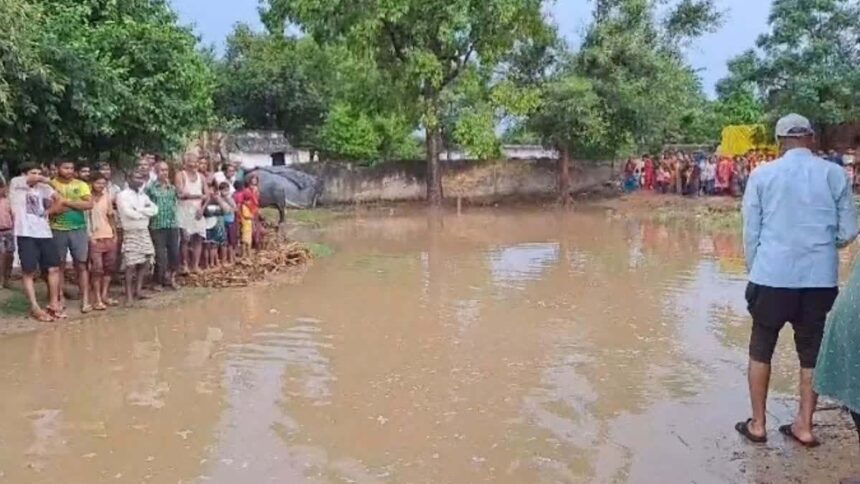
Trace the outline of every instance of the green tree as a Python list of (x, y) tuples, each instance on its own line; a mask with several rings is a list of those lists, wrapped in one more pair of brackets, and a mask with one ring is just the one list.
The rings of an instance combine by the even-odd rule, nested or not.
[[(417, 117), (401, 106), (397, 84), (390, 82), (367, 60), (345, 48), (341, 43), (319, 44), (312, 37), (287, 35), (283, 32), (254, 32), (246, 25), (239, 24), (228, 38), (226, 54), (217, 67), (219, 83), (216, 93), (216, 106), (221, 116), (240, 119), (246, 128), (280, 130), (295, 144), (312, 148), (335, 158), (355, 159), (358, 153), (364, 153), (368, 162), (413, 154), (411, 139)], [(360, 143), (352, 147), (344, 143), (353, 138), (333, 135), (342, 131), (332, 130), (331, 122), (360, 113), (362, 122), (376, 130), (373, 138), (379, 141), (372, 153), (367, 152), (366, 137), (354, 138)]]
[(559, 153), (558, 166), (558, 177), (559, 199), (565, 204), (569, 199), (571, 182), (570, 175), (571, 154), (581, 146), (598, 146), (605, 142), (609, 127), (604, 103), (589, 80), (572, 73), (565, 72), (545, 85), (540, 104), (529, 119), (528, 126), (530, 130), (540, 134), (544, 144), (554, 147)]
[(683, 48), (693, 38), (716, 28), (722, 17), (710, 0), (682, 1), (671, 8), (661, 22), (657, 14), (660, 2), (652, 0), (604, 0), (599, 2), (595, 14), (595, 20), (588, 29), (582, 48), (577, 55), (576, 74), (591, 81), (598, 96), (603, 99), (607, 110), (607, 121), (611, 127), (605, 145), (611, 155), (620, 155), (619, 150), (632, 146), (645, 150), (657, 150), (665, 142), (685, 141), (690, 133), (686, 130), (691, 120), (700, 115), (704, 106), (704, 96), (698, 76), (683, 58)]
[(372, 119), (363, 112), (359, 112), (344, 104), (337, 104), (330, 111), (320, 133), (321, 142), (333, 153), (351, 160), (374, 160), (378, 156), (381, 140)]
[(346, 41), (353, 51), (367, 54), (386, 76), (403, 86), (404, 101), (421, 115), (421, 124), (426, 134), (428, 177), (428, 201), (432, 204), (441, 204), (442, 192), (439, 158), (444, 96), (467, 70), (480, 68), (492, 70), (519, 41), (528, 38), (543, 25), (540, 0), (370, 0), (269, 0), (263, 14), (267, 27), (273, 30), (284, 31), (289, 18), (323, 43)]
[(758, 59), (754, 51), (749, 51), (733, 59), (728, 62), (728, 76), (722, 79), (717, 83), (716, 88), (718, 99), (714, 106), (717, 115), (721, 121), (721, 125), (744, 124), (755, 124), (764, 121), (765, 115), (765, 108), (762, 98), (761, 90), (757, 86), (756, 79), (760, 68)]
[(131, 156), (140, 150), (167, 152), (181, 148), (189, 134), (208, 125), (212, 115), (212, 90), (214, 79), (203, 54), (197, 50), (197, 41), (188, 29), (179, 26), (176, 15), (163, 0), (140, 0), (125, 2), (90, 0), (32, 0), (32, 31), (37, 33), (29, 39), (34, 58), (42, 67), (35, 76), (21, 76), (16, 80), (19, 104), (14, 121), (0, 124), (0, 138), (6, 140), (2, 146), (5, 156), (43, 158), (60, 156), (118, 159)]
[(818, 123), (836, 123), (857, 119), (860, 114), (860, 46), (860, 3), (854, 0), (774, 0), (769, 21), (770, 31), (759, 38), (758, 44), (761, 54), (756, 60), (758, 67), (755, 71), (754, 79), (760, 89), (770, 118), (775, 118), (787, 112), (799, 112)]

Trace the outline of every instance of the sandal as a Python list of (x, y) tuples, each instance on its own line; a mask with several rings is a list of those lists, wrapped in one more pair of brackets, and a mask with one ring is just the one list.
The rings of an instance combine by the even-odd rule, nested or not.
[(109, 298), (105, 300), (105, 304), (110, 307), (114, 307), (119, 305), (120, 303), (118, 300), (110, 298)]
[(804, 441), (799, 438), (794, 432), (791, 424), (787, 424), (779, 427), (779, 432), (784, 435), (792, 439), (803, 446), (807, 448), (813, 448), (818, 447), (822, 444), (817, 440), (809, 441)]
[(38, 311), (31, 311), (30, 318), (42, 323), (54, 322), (55, 320), (49, 313), (43, 310)]
[(63, 320), (68, 319), (68, 316), (63, 309), (56, 309), (48, 307), (45, 311), (55, 320)]
[(88, 304), (83, 306), (82, 306), (80, 310), (81, 314), (87, 314), (92, 312), (93, 310), (94, 309), (92, 305)]
[(98, 303), (94, 305), (93, 308), (96, 311), (103, 311), (107, 310), (107, 306), (103, 303)]
[(735, 430), (751, 442), (759, 444), (767, 442), (767, 436), (757, 436), (753, 434), (749, 429), (749, 425), (753, 420), (751, 418), (744, 422), (738, 422), (735, 426)]

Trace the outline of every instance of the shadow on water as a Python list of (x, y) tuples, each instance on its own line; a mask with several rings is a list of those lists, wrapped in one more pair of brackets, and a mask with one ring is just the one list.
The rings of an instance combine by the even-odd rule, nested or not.
[[(730, 430), (733, 422), (747, 413), (744, 367), (748, 320), (743, 302), (744, 270), (738, 237), (615, 217), (602, 212), (510, 211), (494, 210), (455, 215), (366, 215), (332, 222), (313, 234), (315, 241), (335, 249), (295, 286), (272, 286), (218, 294), (170, 308), (0, 340), (0, 482), (328, 482), (741, 482), (783, 479), (758, 461), (772, 453), (792, 453), (777, 443), (764, 450), (749, 452)], [(790, 418), (794, 362), (787, 336), (777, 359), (772, 412), (778, 422)], [(827, 448), (833, 460), (810, 465), (809, 478), (832, 477), (836, 463), (856, 460), (856, 448)]]

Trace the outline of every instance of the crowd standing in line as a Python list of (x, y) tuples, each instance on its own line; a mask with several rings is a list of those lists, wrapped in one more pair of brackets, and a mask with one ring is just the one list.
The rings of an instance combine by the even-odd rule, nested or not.
[[(776, 159), (773, 154), (754, 150), (742, 156), (729, 157), (699, 152), (690, 153), (678, 151), (669, 151), (657, 157), (645, 154), (640, 157), (628, 159), (624, 166), (623, 181), (624, 192), (630, 193), (638, 190), (651, 191), (662, 194), (675, 194), (687, 196), (730, 196), (739, 197), (743, 195), (751, 173), (761, 166), (770, 163)], [(817, 156), (843, 167), (855, 191), (859, 191), (857, 184), (860, 180), (855, 173), (855, 165), (856, 157), (854, 148), (841, 153), (831, 150), (827, 153), (818, 150)]]
[[(8, 290), (15, 251), (20, 260), (24, 293), (28, 298), (31, 318), (43, 322), (66, 319), (65, 269), (67, 260), (73, 263), (81, 312), (103, 311), (120, 303), (111, 296), (111, 283), (115, 275), (122, 275), (125, 304), (150, 297), (147, 292), (179, 288), (178, 276), (234, 264), (237, 257), (247, 257), (263, 240), (257, 175), (250, 173), (246, 180), (240, 167), (227, 163), (214, 173), (206, 158), (189, 152), (174, 175), (170, 164), (152, 155), (142, 155), (122, 187), (114, 183), (112, 166), (106, 162), (90, 167), (66, 160), (45, 166), (28, 163), (21, 165), (19, 175), (0, 187), (0, 284)], [(40, 278), (47, 283), (47, 302), (40, 302), (35, 287)]]

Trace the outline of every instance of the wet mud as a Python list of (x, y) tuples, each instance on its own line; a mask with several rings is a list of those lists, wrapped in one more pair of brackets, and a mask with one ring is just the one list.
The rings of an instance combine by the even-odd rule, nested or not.
[(860, 472), (860, 451), (848, 420), (838, 407), (819, 413), (820, 448), (806, 451), (785, 440), (774, 429), (792, 418), (796, 362), (787, 328), (775, 362), (769, 444), (757, 448), (742, 442), (731, 427), (749, 414), (744, 374), (749, 321), (743, 301), (744, 275), (739, 236), (614, 215), (606, 211), (474, 210), (461, 214), (429, 214), (419, 211), (358, 214), (292, 235), (331, 246), (335, 253), (318, 261), (298, 285), (272, 284), (230, 291), (44, 331), (0, 338), (0, 483), (188, 482), (529, 483), (625, 482), (660, 483), (831, 482)]

